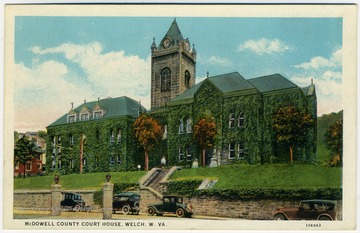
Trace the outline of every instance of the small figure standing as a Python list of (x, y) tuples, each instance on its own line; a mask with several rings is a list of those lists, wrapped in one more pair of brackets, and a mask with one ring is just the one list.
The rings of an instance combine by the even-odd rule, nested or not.
[(161, 161), (162, 169), (164, 168), (166, 164), (166, 160), (165, 157), (162, 157)]

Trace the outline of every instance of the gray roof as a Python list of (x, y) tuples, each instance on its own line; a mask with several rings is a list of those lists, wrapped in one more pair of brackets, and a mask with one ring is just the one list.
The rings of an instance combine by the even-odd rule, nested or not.
[(293, 88), (298, 88), (298, 86), (279, 74), (274, 74), (272, 75), (264, 76), (256, 78), (251, 79), (247, 80), (253, 85), (262, 93), (273, 91), (286, 89)]
[[(126, 96), (114, 98), (108, 98), (97, 101), (88, 102), (84, 103), (73, 109), (76, 113), (80, 113), (84, 106), (91, 110), (99, 103), (101, 107), (104, 111), (104, 115), (101, 119), (116, 117), (125, 117), (123, 116), (137, 117), (138, 109), (142, 112), (146, 111), (145, 108), (136, 101)], [(47, 127), (60, 125), (67, 124), (67, 118), (68, 114), (64, 114), (64, 115), (54, 122)], [(89, 121), (93, 120), (91, 113)]]

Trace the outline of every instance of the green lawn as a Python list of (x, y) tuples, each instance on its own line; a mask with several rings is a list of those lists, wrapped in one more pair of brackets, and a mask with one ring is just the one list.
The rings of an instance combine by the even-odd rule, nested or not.
[(335, 167), (326, 167), (314, 165), (298, 164), (277, 164), (255, 165), (242, 165), (238, 164), (234, 165), (223, 166), (212, 168), (184, 169), (176, 172), (171, 178), (180, 180), (196, 178), (206, 178), (217, 179), (218, 181), (214, 187), (218, 189), (230, 189), (257, 188), (265, 187), (268, 188), (293, 188), (298, 187), (302, 188), (323, 187), (341, 187), (341, 168)]
[[(60, 184), (62, 185), (62, 189), (93, 190), (101, 189), (102, 185), (105, 181), (106, 172), (101, 173), (96, 173), (76, 174), (64, 175), (60, 176)], [(14, 181), (14, 189), (50, 189), (53, 182), (53, 176), (43, 176), (20, 178), (16, 178)], [(111, 172), (111, 182), (116, 183), (137, 183), (140, 178), (147, 172), (144, 171), (134, 171), (130, 172)]]

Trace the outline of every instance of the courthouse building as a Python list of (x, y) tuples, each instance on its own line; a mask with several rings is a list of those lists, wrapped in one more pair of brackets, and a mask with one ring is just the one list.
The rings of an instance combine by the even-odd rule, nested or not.
[[(195, 84), (196, 70), (196, 51), (189, 39), (183, 37), (175, 19), (158, 45), (154, 38), (151, 49), (151, 104), (150, 114), (160, 122), (164, 130), (163, 140), (150, 154), (150, 167), (159, 165), (162, 157), (166, 157), (168, 165), (179, 165), (190, 167), (195, 159), (200, 159), (201, 151), (193, 137), (194, 125), (205, 115), (210, 115), (215, 118), (217, 134), (214, 148), (206, 152), (206, 164), (225, 165), (235, 163), (246, 163), (253, 164), (275, 162), (288, 158), (288, 148), (276, 143), (272, 129), (272, 115), (280, 107), (290, 104), (307, 113), (316, 121), (317, 114), (317, 102), (314, 84), (309, 79), (309, 86), (301, 88), (280, 74), (274, 74), (246, 80), (240, 73), (235, 72), (208, 77), (199, 83)], [(135, 140), (132, 125), (139, 113), (146, 111), (138, 102), (127, 97), (90, 101), (72, 109), (59, 119), (47, 127), (49, 137), (47, 167), (54, 169), (58, 168), (68, 172), (78, 171), (81, 164), (86, 172), (135, 169), (138, 164), (143, 164), (143, 152)], [(309, 130), (306, 142), (295, 149), (294, 154), (296, 160), (316, 161), (316, 124)]]

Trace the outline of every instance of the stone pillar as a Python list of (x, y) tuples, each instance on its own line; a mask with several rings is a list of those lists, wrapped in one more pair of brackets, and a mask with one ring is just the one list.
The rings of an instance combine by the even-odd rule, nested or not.
[(50, 187), (52, 188), (51, 191), (51, 214), (52, 216), (56, 216), (61, 215), (61, 208), (60, 204), (62, 197), (61, 193), (61, 189), (62, 185), (58, 184), (54, 184)]
[(218, 166), (216, 156), (215, 158), (215, 154), (214, 157), (211, 158), (210, 168), (211, 167), (217, 167)]
[(103, 184), (103, 219), (112, 219), (112, 211), (113, 193), (113, 184), (109, 182), (107, 182)]

